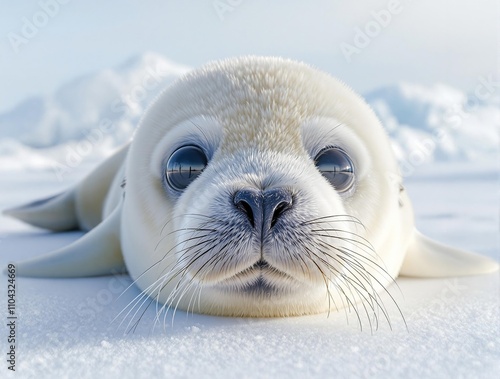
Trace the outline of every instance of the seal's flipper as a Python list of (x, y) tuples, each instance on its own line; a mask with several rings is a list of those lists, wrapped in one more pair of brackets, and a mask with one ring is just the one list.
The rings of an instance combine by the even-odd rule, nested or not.
[(38, 227), (58, 231), (74, 230), (75, 229), (90, 230), (102, 221), (104, 204), (111, 185), (117, 173), (122, 167), (128, 148), (128, 144), (104, 161), (71, 189), (61, 194), (27, 204), (19, 207), (9, 209), (2, 211), (5, 215), (13, 217)]
[(78, 229), (79, 225), (75, 211), (75, 190), (69, 190), (69, 191), (47, 198), (39, 200), (14, 208), (4, 210), (3, 213), (8, 216), (13, 217), (35, 226), (56, 231), (64, 231)]
[(461, 276), (483, 274), (496, 271), (499, 267), (498, 263), (486, 257), (447, 246), (434, 241), (415, 230), (413, 239), (408, 248), (403, 265), (400, 271), (400, 276), (419, 277), (438, 277)]
[(74, 243), (46, 255), (22, 262), (15, 263), (17, 274), (21, 276), (38, 277), (79, 277), (104, 275), (124, 271), (124, 263), (120, 246), (120, 227), (121, 205), (113, 211), (113, 213), (100, 224)]

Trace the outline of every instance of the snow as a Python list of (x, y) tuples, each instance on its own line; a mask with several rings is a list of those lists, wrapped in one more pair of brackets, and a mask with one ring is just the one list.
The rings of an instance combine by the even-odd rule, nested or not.
[[(399, 278), (391, 291), (403, 313), (409, 329), (388, 297), (384, 298), (390, 314), (392, 328), (381, 318), (379, 329), (371, 332), (365, 319), (361, 331), (354, 313), (347, 314), (343, 311), (311, 316), (276, 319), (227, 318), (188, 314), (178, 310), (172, 323), (172, 312), (154, 328), (155, 306), (146, 309), (135, 332), (125, 333), (129, 318), (119, 327), (124, 315), (118, 315), (139, 292), (126, 275), (75, 279), (47, 279), (17, 278), (17, 307), (18, 317), (17, 373), (1, 377), (38, 378), (70, 377), (89, 378), (101, 377), (114, 378), (168, 377), (227, 378), (379, 377), (437, 378), (468, 377), (494, 378), (500, 367), (499, 278), (497, 274), (462, 278), (428, 279)], [(414, 202), (419, 229), (441, 241), (497, 258), (499, 251), (498, 231), (499, 217), (494, 204), (498, 204), (496, 166), (483, 167), (482, 171), (469, 177), (470, 170), (462, 165), (448, 163), (423, 167), (407, 180), (407, 187)], [(0, 220), (0, 265), (38, 255), (67, 244), (83, 234), (78, 232), (56, 234), (37, 229), (2, 216)], [(0, 209), (62, 190), (84, 174), (88, 168), (77, 171), (60, 183), (51, 172), (10, 171), (0, 177)], [(6, 276), (1, 287), (1, 298), (6, 299)], [(7, 348), (5, 337), (0, 346)], [(4, 323), (2, 336), (7, 333)]]
[(73, 140), (84, 139), (95, 130), (99, 130), (105, 134), (105, 139), (110, 141), (116, 147), (127, 141), (145, 108), (162, 89), (178, 77), (188, 71), (187, 67), (174, 63), (155, 53), (146, 53), (131, 59), (118, 67), (80, 76), (62, 86), (51, 96), (31, 97), (9, 111), (0, 115), (0, 129), (3, 137), (14, 138), (31, 147), (43, 148), (61, 144)]
[(479, 160), (486, 161), (497, 157), (499, 141), (498, 127), (500, 123), (500, 96), (493, 91), (489, 92), (485, 87), (468, 94), (445, 84), (437, 84), (427, 87), (419, 84), (401, 83), (396, 85), (380, 88), (365, 95), (365, 97), (379, 117), (391, 136), (394, 148), (400, 161), (406, 162), (416, 159), (415, 155), (420, 155), (423, 162), (436, 161)]
[[(163, 88), (190, 69), (153, 52), (148, 52), (132, 58), (115, 68), (84, 74), (63, 85), (50, 96), (30, 97), (12, 109), (0, 115), (0, 171), (18, 168), (54, 170), (54, 166), (69, 166), (75, 160), (86, 162), (92, 158), (105, 156), (129, 140), (145, 108)], [(395, 153), (403, 166), (413, 166), (432, 161), (489, 161), (498, 159), (500, 112), (500, 97), (488, 84), (488, 77), (478, 79), (479, 87), (469, 94), (445, 84), (428, 86), (412, 83), (401, 83), (381, 88), (365, 94), (365, 98), (377, 114), (390, 135)], [(4, 149), (12, 150), (16, 148), (21, 150), (17, 155), (23, 154), (29, 148), (32, 158), (39, 152), (41, 158), (49, 155), (52, 159), (29, 159), (21, 163), (12, 162), (12, 154), (6, 154)], [(11, 140), (17, 140), (17, 144), (10, 146)]]
[[(132, 378), (155, 377), (198, 378), (331, 378), (336, 377), (405, 378), (496, 378), (500, 368), (500, 276), (496, 274), (463, 278), (421, 279), (400, 278), (390, 290), (403, 314), (387, 295), (383, 297), (390, 316), (390, 323), (381, 316), (378, 329), (371, 330), (367, 319), (362, 317), (362, 331), (355, 313), (342, 310), (314, 316), (270, 319), (224, 318), (170, 311), (154, 328), (155, 306), (147, 307), (134, 332), (126, 332), (137, 319), (120, 312), (140, 293), (127, 275), (73, 279), (16, 278), (17, 320), (16, 373), (9, 372), (5, 358), (0, 369), (2, 378)], [(413, 84), (399, 84), (372, 92), (366, 97), (386, 126), (400, 160), (420, 230), (439, 241), (499, 259), (498, 168), (498, 98), (482, 98), (472, 110), (466, 103), (474, 96), (445, 85), (426, 87)], [(68, 188), (130, 136), (145, 106), (162, 87), (188, 69), (148, 52), (113, 69), (78, 77), (47, 98), (31, 98), (0, 117), (0, 209), (48, 196)], [(0, 215), (0, 267), (5, 268), (8, 263), (39, 255), (70, 243), (81, 236), (81, 232), (51, 233)], [(0, 346), (4, 359), (7, 354), (7, 312), (4, 306)], [(2, 275), (0, 299), (7, 299), (7, 277)], [(163, 82), (155, 86), (153, 67), (160, 67)], [(126, 105), (123, 112), (113, 112), (114, 100)], [(436, 131), (441, 129), (444, 136), (436, 139)], [(108, 118), (114, 127), (101, 123)], [(145, 82), (152, 90), (143, 91)], [(61, 164), (68, 169), (61, 175)]]

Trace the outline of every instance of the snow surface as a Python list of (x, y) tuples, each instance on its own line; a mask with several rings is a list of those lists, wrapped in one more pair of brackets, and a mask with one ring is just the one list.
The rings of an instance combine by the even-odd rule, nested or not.
[[(163, 377), (196, 378), (304, 378), (365, 377), (388, 378), (494, 378), (500, 369), (500, 352), (499, 277), (498, 273), (483, 276), (440, 279), (397, 279), (400, 290), (395, 287), (391, 289), (405, 317), (408, 329), (389, 298), (385, 300), (390, 313), (392, 328), (382, 319), (379, 328), (372, 333), (365, 319), (361, 331), (354, 313), (348, 315), (343, 311), (305, 317), (267, 319), (223, 318), (177, 312), (173, 321), (170, 311), (163, 330), (162, 323), (153, 330), (155, 307), (147, 309), (134, 333), (125, 334), (125, 325), (119, 326), (122, 317), (113, 320), (139, 292), (136, 287), (127, 288), (131, 281), (127, 276), (72, 279), (47, 279), (17, 278), (17, 330), (18, 336), (16, 373), (5, 375), (7, 363), (3, 359), (1, 377), (16, 378), (128, 378)], [(486, 168), (476, 173), (461, 165), (446, 164), (424, 168), (407, 180), (407, 187), (414, 201), (419, 229), (443, 242), (482, 253), (498, 260), (498, 185), (496, 167)], [(0, 265), (38, 255), (67, 244), (80, 236), (80, 232), (55, 234), (31, 227), (14, 220), (0, 217)], [(0, 176), (0, 209), (61, 191), (84, 174), (88, 168), (73, 173), (60, 183), (52, 172), (9, 171)], [(1, 299), (6, 299), (6, 277), (2, 276)], [(5, 336), (0, 343), (2, 353), (6, 354), (7, 342)], [(8, 335), (4, 321), (2, 335)]]
[[(223, 318), (172, 312), (154, 329), (155, 306), (146, 309), (134, 333), (126, 333), (128, 322), (137, 320), (119, 313), (140, 293), (127, 275), (74, 279), (47, 279), (17, 278), (17, 364), (15, 373), (8, 372), (6, 359), (0, 366), (0, 378), (139, 378), (146, 377), (213, 378), (335, 378), (339, 377), (414, 378), (496, 378), (500, 368), (500, 276), (496, 273), (477, 277), (434, 279), (398, 279), (391, 292), (404, 315), (404, 320), (389, 297), (384, 297), (390, 316), (390, 324), (382, 318), (378, 330), (370, 330), (368, 319), (363, 319), (362, 331), (354, 312), (334, 311), (329, 315), (272, 319)], [(425, 87), (413, 84), (400, 84), (374, 91), (366, 96), (391, 135), (415, 209), (418, 229), (437, 240), (499, 259), (498, 168), (498, 126), (500, 115), (498, 95), (475, 101), (474, 96), (444, 85)], [(0, 116), (0, 210), (62, 191), (80, 178), (114, 149), (130, 137), (143, 110), (160, 89), (188, 69), (153, 53), (147, 53), (112, 69), (79, 77), (50, 96), (32, 98)], [(0, 216), (0, 267), (5, 268), (8, 263), (39, 255), (70, 243), (81, 236), (82, 232), (52, 233)], [(0, 350), (5, 358), (7, 354), (7, 313), (4, 305)], [(0, 298), (7, 300), (7, 277), (2, 275)]]

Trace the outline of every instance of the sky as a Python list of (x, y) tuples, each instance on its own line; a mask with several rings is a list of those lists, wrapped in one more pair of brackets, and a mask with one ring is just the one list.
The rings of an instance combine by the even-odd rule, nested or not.
[(425, 0), (351, 1), (317, 0), (313, 1), (281, 0), (270, 2), (263, 0), (122, 1), (30, 0), (19, 2), (0, 0), (0, 112), (6, 111), (28, 96), (52, 93), (62, 84), (81, 74), (116, 66), (131, 57), (146, 51), (154, 51), (162, 54), (173, 61), (196, 67), (210, 60), (246, 54), (275, 55), (301, 60), (332, 74), (362, 93), (378, 87), (404, 81), (426, 84), (441, 82), (469, 91), (474, 89), (480, 76), (498, 75), (500, 33), (497, 21), (500, 17), (498, 1), (492, 0), (465, 1)]

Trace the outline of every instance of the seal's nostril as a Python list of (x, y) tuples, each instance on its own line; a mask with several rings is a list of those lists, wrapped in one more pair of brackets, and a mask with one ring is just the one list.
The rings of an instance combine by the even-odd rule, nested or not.
[(248, 202), (244, 200), (240, 200), (234, 205), (241, 211), (246, 215), (252, 227), (255, 227), (255, 223), (254, 216), (252, 208)]
[(256, 224), (261, 222), (262, 218), (262, 194), (260, 191), (252, 189), (244, 189), (239, 191), (234, 195), (233, 202), (237, 209), (241, 211), (247, 218), (253, 228), (257, 227)]
[(283, 213), (290, 208), (291, 208), (292, 204), (291, 200), (289, 201), (283, 201), (277, 205), (273, 212), (271, 221), (270, 228), (273, 228), (276, 223)]
[(264, 192), (264, 214), (266, 215), (264, 228), (265, 231), (272, 229), (285, 212), (292, 207), (292, 202), (293, 198), (290, 192), (284, 189), (273, 189)]

